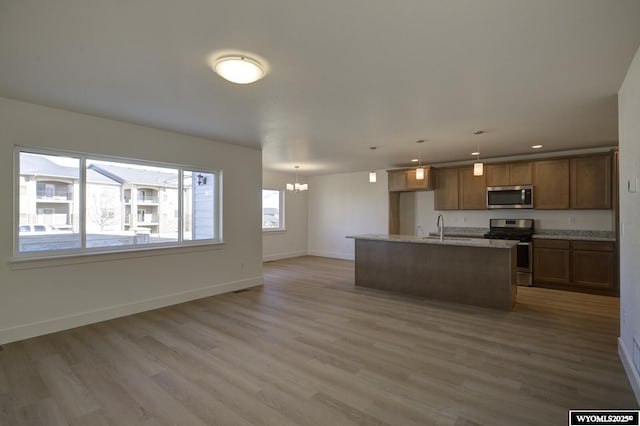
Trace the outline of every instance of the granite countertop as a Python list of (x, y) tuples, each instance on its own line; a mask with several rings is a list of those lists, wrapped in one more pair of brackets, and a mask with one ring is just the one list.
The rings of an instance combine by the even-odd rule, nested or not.
[(510, 240), (488, 239), (467, 237), (445, 236), (444, 241), (440, 241), (439, 237), (433, 236), (419, 237), (411, 235), (379, 234), (364, 234), (360, 235), (347, 236), (346, 238), (383, 241), (412, 243), (425, 244), (450, 245), (473, 247), (498, 248), (505, 248), (509, 249), (518, 244), (518, 241)]
[[(616, 242), (613, 231), (574, 230), (564, 230), (558, 229), (556, 230), (536, 230), (533, 236), (534, 239), (563, 239), (572, 240), (595, 241), (603, 241)], [(479, 238), (483, 238), (485, 233), (489, 231), (489, 228), (455, 227), (445, 227), (445, 236), (458, 237)], [(435, 236), (440, 234), (430, 231), (429, 236)]]
[(559, 239), (574, 240), (597, 241), (604, 241), (615, 242), (616, 240), (612, 231), (600, 231), (578, 230), (541, 230), (536, 232), (533, 236), (534, 239)]

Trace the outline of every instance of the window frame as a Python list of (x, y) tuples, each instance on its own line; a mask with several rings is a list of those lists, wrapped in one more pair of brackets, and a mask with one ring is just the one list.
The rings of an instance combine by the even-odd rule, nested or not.
[[(48, 259), (127, 252), (150, 251), (161, 249), (218, 245), (224, 244), (223, 233), (222, 198), (223, 190), (223, 170), (197, 166), (121, 157), (66, 150), (20, 145), (14, 145), (14, 176), (12, 188), (13, 194), (13, 216), (12, 220), (13, 260), (17, 261), (33, 259)], [(87, 247), (87, 164), (89, 160), (112, 162), (142, 166), (168, 168), (177, 170), (178, 212), (177, 241), (97, 247)], [(78, 184), (79, 188), (78, 207), (80, 248), (75, 249), (44, 250), (20, 252), (20, 179), (21, 175), (20, 158), (21, 153), (41, 155), (60, 156), (75, 158), (79, 160)], [(184, 174), (185, 170), (206, 173), (214, 175), (214, 193), (213, 202), (214, 220), (213, 229), (215, 239), (186, 240), (183, 238), (184, 230), (184, 211), (183, 200)]]
[[(265, 233), (282, 232), (286, 231), (286, 227), (285, 216), (286, 218), (285, 209), (285, 196), (286, 190), (279, 188), (263, 187), (261, 191), (261, 195), (266, 190), (273, 191), (277, 191), (279, 194), (279, 227), (275, 228), (266, 228), (262, 225), (262, 232)], [(261, 222), (263, 223), (264, 212), (264, 208), (261, 204)], [(262, 204), (262, 198), (261, 201)]]

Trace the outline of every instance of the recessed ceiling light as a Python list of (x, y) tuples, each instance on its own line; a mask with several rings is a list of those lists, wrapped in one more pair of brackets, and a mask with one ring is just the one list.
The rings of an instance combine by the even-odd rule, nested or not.
[(539, 149), (543, 147), (543, 145), (532, 145), (531, 148), (535, 149)]
[(219, 58), (212, 61), (211, 65), (215, 72), (228, 81), (238, 84), (248, 84), (257, 81), (264, 77), (265, 73), (264, 67), (258, 61), (243, 55), (228, 55)]
[(483, 130), (476, 130), (472, 133), (475, 135), (480, 135), (485, 133), (485, 131)]
[(475, 156), (480, 155), (480, 152), (478, 151), (474, 152), (473, 152), (469, 155)]
[(411, 162), (417, 162), (420, 160), (416, 158), (413, 159), (411, 159)]

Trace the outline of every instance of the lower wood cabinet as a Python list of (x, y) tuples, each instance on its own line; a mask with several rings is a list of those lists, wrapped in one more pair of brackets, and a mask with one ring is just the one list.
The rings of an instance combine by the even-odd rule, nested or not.
[(570, 250), (570, 241), (566, 240), (534, 240), (533, 267), (534, 283), (544, 283), (561, 284), (566, 285), (570, 284), (571, 261)]
[(572, 263), (573, 285), (594, 288), (609, 290), (614, 280), (614, 250), (613, 243), (601, 242), (582, 242), (574, 241), (572, 247)]
[(613, 242), (599, 241), (579, 241), (534, 239), (533, 264), (533, 282), (535, 286), (587, 292), (613, 295), (617, 294), (617, 287), (615, 283), (615, 248)]

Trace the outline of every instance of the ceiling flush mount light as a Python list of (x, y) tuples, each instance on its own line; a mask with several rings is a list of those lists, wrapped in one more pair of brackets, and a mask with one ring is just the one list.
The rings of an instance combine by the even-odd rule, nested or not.
[[(298, 183), (298, 178), (297, 173), (296, 171), (295, 179), (295, 183), (287, 183), (286, 186), (286, 190), (289, 191), (298, 192), (307, 191), (308, 189), (308, 184), (302, 184)], [(299, 165), (294, 166), (295, 170), (299, 169)]]
[(535, 149), (539, 149), (543, 147), (543, 145), (532, 145), (531, 148)]
[[(377, 181), (377, 174), (374, 169), (369, 172), (369, 183), (376, 183)], [(374, 146), (373, 146), (369, 148), (372, 152), (376, 150), (378, 148)]]
[[(416, 180), (424, 180), (424, 169), (421, 165), (421, 153), (419, 150), (418, 167), (417, 169), (416, 167)], [(420, 144), (424, 143), (424, 140), (419, 140), (415, 143)]]
[(228, 81), (238, 84), (247, 84), (252, 83), (263, 78), (265, 74), (265, 70), (261, 63), (254, 59), (243, 55), (228, 55), (219, 58), (213, 61), (212, 66), (215, 72)]

